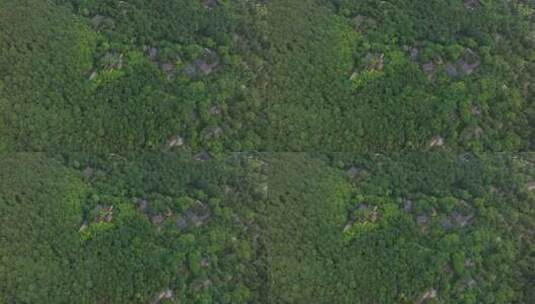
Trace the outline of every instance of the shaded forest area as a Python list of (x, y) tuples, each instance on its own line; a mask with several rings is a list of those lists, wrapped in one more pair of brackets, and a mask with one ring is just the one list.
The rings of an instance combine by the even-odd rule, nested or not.
[(330, 303), (535, 303), (535, 156), (535, 78), (535, 3), (523, 0), (0, 0), (0, 259), (0, 303)]
[(262, 151), (393, 152), (412, 150), (446, 149), (454, 151), (530, 151), (535, 147), (533, 128), (535, 118), (533, 76), (535, 69), (535, 50), (534, 6), (531, 1), (474, 0), (422, 1), (288, 0), (256, 1), (236, 0), (106, 1), (84, 0), (25, 1), (2, 0), (0, 6), (0, 149), (10, 151), (78, 151), (105, 152), (178, 149), (215, 153), (258, 150)]
[(17, 153), (0, 155), (0, 220), (3, 224), (0, 238), (0, 303), (417, 303), (531, 303), (535, 298), (532, 287), (535, 273), (535, 159), (533, 154), (483, 154), (413, 153), (388, 156), (383, 155), (280, 153), (249, 154), (243, 153), (228, 154), (220, 159), (197, 159), (188, 154), (156, 153), (109, 155)]
[(528, 1), (410, 0), (394, 1), (316, 0), (294, 1), (273, 0), (267, 5), (270, 49), (267, 57), (268, 65), (272, 70), (271, 85), (266, 96), (269, 106), (271, 134), (269, 145), (273, 151), (368, 151), (377, 153), (435, 149), (442, 146), (455, 151), (531, 151), (534, 146), (533, 126), (535, 117), (534, 96), (535, 47), (534, 4)]
[(74, 1), (5, 0), (0, 2), (0, 85), (0, 149), (11, 151), (75, 151), (107, 152), (185, 148), (197, 151), (205, 150), (215, 153), (223, 151), (245, 151), (260, 146), (263, 123), (259, 113), (263, 106), (250, 87), (255, 86), (262, 64), (257, 51), (259, 47), (254, 16), (258, 8), (248, 1), (199, 1), (195, 0), (151, 1)]
[(412, 153), (395, 156), (342, 154), (318, 155), (290, 153), (269, 158), (270, 165), (266, 236), (269, 287), (269, 303), (531, 303), (535, 298), (532, 287), (534, 276), (535, 160), (532, 154), (519, 155), (507, 154), (459, 155), (439, 153)]
[(265, 197), (265, 169), (259, 159), (253, 155), (233, 154), (222, 160), (197, 160), (185, 155), (163, 154), (110, 155), (100, 156), (79, 154), (59, 155), (47, 155), (35, 153), (0, 155), (0, 219), (2, 226), (0, 235), (0, 302), (5, 303), (242, 303), (261, 302), (264, 286), (263, 245), (259, 237), (259, 226), (256, 217), (261, 211)]

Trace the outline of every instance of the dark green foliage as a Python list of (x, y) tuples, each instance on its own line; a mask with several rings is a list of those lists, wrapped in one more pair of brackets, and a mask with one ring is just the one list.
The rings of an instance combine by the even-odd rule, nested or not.
[(535, 112), (533, 97), (534, 46), (533, 4), (523, 1), (432, 0), (428, 1), (285, 0), (261, 1), (185, 0), (131, 1), (3, 0), (1, 6), (0, 95), (0, 149), (10, 151), (79, 151), (108, 152), (166, 149), (177, 135), (183, 139), (182, 149), (220, 153), (226, 151), (304, 151), (393, 152), (431, 149), (442, 145), (454, 151), (530, 151), (533, 147)]
[(222, 2), (213, 9), (204, 7), (199, 0), (149, 1), (17, 1), (7, 0), (1, 2), (0, 67), (4, 72), (0, 81), (0, 108), (2, 115), (0, 122), (0, 149), (10, 151), (96, 151), (113, 152), (145, 149), (160, 150), (167, 147), (172, 136), (181, 136), (187, 148), (195, 151), (206, 150), (217, 153), (226, 150), (242, 150), (260, 146), (262, 137), (262, 104), (253, 87), (256, 81), (253, 73), (263, 65), (258, 53), (258, 35), (254, 21), (255, 7), (246, 1)]
[(0, 289), (0, 301), (8, 303), (28, 302), (47, 303), (144, 303), (155, 301), (161, 294), (163, 303), (412, 303), (419, 301), (453, 303), (532, 303), (534, 204), (535, 160), (531, 154), (480, 154), (416, 153), (387, 156), (381, 155), (280, 153), (270, 154), (229, 154), (218, 160), (199, 161), (186, 154), (156, 153), (109, 155), (74, 154), (50, 155), (31, 154), (3, 155), (0, 159), (0, 217), (4, 227), (0, 233), (0, 278), (4, 283)]
[(0, 0), (0, 152), (0, 232), (0, 303), (511, 303), (535, 303), (535, 241), (535, 156), (529, 153), (535, 146), (535, 5), (524, 0)]
[[(0, 289), (0, 301), (6, 303), (151, 303), (165, 290), (171, 291), (170, 301), (193, 303), (238, 303), (257, 302), (262, 294), (263, 271), (260, 263), (263, 255), (261, 242), (255, 236), (258, 230), (254, 215), (261, 207), (261, 199), (254, 198), (257, 185), (263, 182), (262, 171), (248, 169), (247, 164), (256, 160), (251, 156), (237, 154), (220, 161), (198, 162), (186, 156), (162, 154), (92, 156), (79, 154), (52, 157), (33, 153), (1, 156), (0, 215), (3, 225), (0, 241), (0, 278), (3, 283)], [(187, 227), (178, 227), (179, 218), (185, 219)]]
[(526, 189), (525, 183), (533, 179), (533, 157), (529, 155), (457, 155), (437, 153), (417, 153), (390, 157), (337, 154), (315, 158), (305, 154), (277, 156), (272, 162), (268, 208), (269, 225), (266, 229), (270, 299), (275, 303), (414, 303), (427, 297), (429, 303), (436, 301), (446, 303), (527, 303), (533, 300), (529, 285), (532, 271), (523, 267), (531, 259), (533, 238), (526, 234), (533, 226), (533, 192)]
[[(267, 88), (271, 134), (269, 145), (276, 151), (347, 151), (398, 152), (404, 150), (424, 150), (429, 148), (434, 138), (440, 136), (449, 149), (463, 151), (530, 151), (533, 147), (533, 99), (530, 93), (533, 80), (533, 20), (533, 6), (519, 1), (357, 1), (351, 0), (329, 1), (275, 1), (267, 5), (267, 20), (270, 49), (266, 51), (272, 73), (272, 85)], [(331, 10), (325, 2), (333, 2)]]
[(0, 78), (0, 150), (19, 150), (30, 151), (47, 149), (65, 143), (64, 139), (72, 136), (72, 131), (76, 124), (72, 114), (79, 106), (84, 97), (85, 75), (91, 67), (95, 41), (95, 34), (88, 30), (83, 23), (69, 15), (67, 10), (53, 7), (45, 2), (32, 0), (18, 1), (5, 0), (0, 2), (0, 68), (2, 72)]

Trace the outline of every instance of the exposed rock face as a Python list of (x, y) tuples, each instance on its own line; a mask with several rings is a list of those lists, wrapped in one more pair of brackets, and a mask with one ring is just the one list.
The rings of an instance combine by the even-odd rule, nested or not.
[(474, 260), (473, 260), (469, 258), (465, 259), (465, 260), (464, 264), (466, 268), (471, 268), (475, 266), (475, 264)]
[(481, 138), (484, 134), (484, 130), (480, 127), (476, 125), (477, 126), (468, 126), (464, 128), (460, 135), (460, 138), (464, 141), (468, 141)]
[(166, 58), (162, 58), (162, 57), (158, 49), (155, 47), (144, 46), (143, 49), (147, 56), (150, 61), (161, 69), (161, 70), (166, 76), (167, 80), (171, 80), (175, 77), (177, 73), (177, 69), (176, 62), (180, 60), (180, 58), (178, 54), (171, 55)]
[(476, 282), (475, 280), (471, 278), (466, 278), (463, 283), (458, 287), (459, 292), (462, 292), (468, 289), (469, 289), (473, 288), (476, 284)]
[(461, 70), (464, 74), (468, 75), (472, 74), (475, 70), (475, 69), (479, 67), (481, 62), (479, 57), (477, 53), (472, 50), (468, 48), (467, 48), (464, 53), (462, 57), (457, 63)]
[(435, 69), (435, 64), (432, 62), (426, 62), (428, 63), (424, 63), (422, 66), (423, 71), (429, 76), (434, 73)]
[(410, 199), (405, 199), (403, 204), (403, 208), (405, 212), (411, 212), (413, 203)]
[(364, 59), (364, 62), (368, 70), (382, 70), (384, 67), (384, 54), (382, 53), (367, 53), (367, 54)]
[(86, 167), (83, 172), (83, 176), (86, 178), (90, 178), (94, 176), (94, 169), (90, 167)]
[(219, 65), (219, 58), (216, 52), (207, 48), (203, 49), (203, 55), (198, 59), (185, 65), (184, 70), (185, 75), (189, 78), (198, 78), (210, 75)]
[(224, 132), (223, 128), (219, 126), (217, 126), (212, 128), (211, 128), (206, 131), (206, 138), (208, 139), (212, 138), (216, 138), (222, 135)]
[(101, 26), (104, 21), (106, 17), (105, 17), (101, 15), (95, 15), (91, 20), (91, 24), (92, 24), (94, 28), (98, 30), (100, 26)]
[(104, 69), (109, 70), (117, 69), (121, 69), (123, 65), (123, 54), (118, 53), (108, 52), (100, 59), (100, 63), (103, 67)]
[(153, 61), (157, 61), (158, 59), (158, 50), (154, 47), (150, 47), (148, 50), (148, 55), (150, 60)]
[(212, 9), (218, 6), (219, 2), (219, 0), (201, 0), (204, 7), (208, 9)]
[(191, 227), (199, 227), (207, 223), (211, 216), (211, 212), (208, 206), (202, 202), (197, 200), (194, 205), (187, 210), (184, 215), (177, 218), (176, 223), (177, 228), (184, 231)]
[(177, 135), (173, 137), (172, 137), (169, 142), (168, 146), (171, 148), (174, 147), (179, 147), (183, 146), (184, 142), (184, 140), (181, 136)]
[(163, 71), (166, 76), (168, 80), (172, 79), (175, 75), (176, 70), (174, 65), (171, 63), (162, 63), (160, 66), (161, 70)]
[(458, 72), (456, 68), (453, 64), (449, 63), (446, 66), (445, 71), (446, 69), (446, 73), (450, 78), (454, 78), (458, 76)]
[(365, 20), (366, 22), (366, 17), (362, 15), (357, 15), (356, 17), (355, 15), (354, 22), (355, 26), (355, 30), (360, 32), (364, 30)]
[(91, 20), (91, 24), (96, 31), (100, 31), (104, 29), (113, 29), (115, 26), (115, 22), (112, 18), (105, 16), (99, 15), (95, 15)]
[(220, 109), (219, 105), (214, 105), (209, 109), (209, 113), (212, 115), (217, 115), (221, 114), (221, 107)]
[(447, 231), (453, 228), (453, 224), (450, 219), (449, 217), (443, 217), (441, 220), (441, 224), (443, 229)]
[(464, 4), (467, 9), (472, 10), (473, 10), (477, 8), (481, 5), (480, 0), (464, 0)]
[(95, 222), (99, 223), (100, 222), (111, 222), (113, 218), (113, 207), (112, 205), (108, 206), (101, 205), (97, 205), (94, 210), (95, 216)]
[(358, 176), (359, 172), (358, 168), (357, 168), (353, 166), (351, 166), (351, 167), (347, 169), (346, 174), (352, 179), (353, 179)]
[(444, 145), (444, 140), (443, 138), (439, 136), (435, 136), (431, 141), (429, 145), (429, 147), (440, 147)]
[(161, 301), (165, 299), (169, 299), (173, 297), (174, 293), (173, 292), (170, 288), (167, 288), (167, 289), (159, 293), (155, 300), (151, 303), (156, 304), (157, 304), (161, 302)]
[(194, 156), (195, 160), (200, 161), (209, 161), (211, 158), (210, 154), (208, 152), (204, 151), (202, 151)]
[(98, 75), (98, 72), (96, 71), (92, 71), (88, 79), (90, 80), (94, 80)]
[(437, 296), (437, 291), (433, 288), (431, 288), (422, 294), (422, 296), (415, 302), (418, 304), (424, 303), (426, 300), (436, 298)]
[(186, 215), (190, 222), (196, 227), (203, 226), (201, 225), (205, 224), (210, 217), (210, 211), (207, 205), (199, 201), (196, 201), (195, 206), (189, 209), (186, 213)]
[(377, 22), (371, 17), (363, 15), (358, 15), (353, 18), (354, 26), (355, 31), (362, 33), (367, 31), (367, 30), (372, 28), (375, 27)]
[(360, 204), (356, 209), (350, 210), (348, 219), (343, 229), (343, 232), (347, 232), (352, 228), (355, 223), (375, 223), (377, 220), (379, 215), (377, 206), (369, 206), (366, 204)]
[(535, 181), (531, 182), (530, 182), (526, 184), (526, 189), (529, 191), (535, 191)]
[(88, 226), (87, 222), (85, 222), (80, 226), (79, 231), (80, 232), (81, 232), (87, 229), (88, 227)]
[(172, 64), (168, 63), (163, 63), (161, 66), (162, 70), (167, 74), (173, 73), (174, 69), (174, 66)]
[(470, 111), (472, 114), (472, 115), (476, 116), (480, 116), (482, 113), (481, 108), (477, 106), (473, 106)]
[(201, 279), (194, 282), (193, 281), (192, 286), (191, 288), (195, 291), (197, 291), (208, 288), (212, 285), (212, 281), (209, 279)]
[(148, 211), (149, 205), (148, 201), (144, 199), (139, 199), (137, 203), (138, 207), (138, 210), (144, 213), (146, 213)]
[(176, 224), (178, 228), (182, 231), (186, 230), (188, 227), (187, 219), (183, 217), (179, 217), (176, 221)]
[(462, 70), (465, 74), (469, 75), (473, 73), (476, 67), (477, 68), (479, 65), (479, 63), (470, 64), (467, 62), (463, 60), (462, 59), (459, 63)]
[(409, 52), (409, 56), (412, 61), (417, 61), (419, 58), (419, 49), (415, 47), (411, 47), (413, 48), (410, 48)]
[(160, 214), (156, 214), (151, 217), (151, 222), (155, 225), (161, 225), (164, 221), (164, 217)]
[(128, 12), (128, 3), (125, 1), (119, 1), (118, 4), (119, 4), (119, 8), (122, 10), (120, 11), (122, 16), (127, 16)]
[(452, 214), (452, 217), (455, 222), (460, 226), (463, 227), (469, 224), (470, 220), (472, 219), (472, 215), (464, 215), (456, 211), (455, 210)]
[(416, 220), (419, 225), (425, 227), (428, 223), (429, 220), (427, 216), (425, 215), (420, 215), (418, 216), (417, 216)]

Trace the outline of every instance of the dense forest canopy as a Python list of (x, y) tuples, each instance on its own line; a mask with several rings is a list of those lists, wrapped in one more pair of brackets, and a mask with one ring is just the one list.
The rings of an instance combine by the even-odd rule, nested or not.
[(533, 267), (534, 191), (533, 180), (535, 171), (533, 155), (489, 154), (482, 155), (430, 153), (405, 154), (389, 157), (382, 155), (365, 156), (354, 154), (309, 155), (291, 153), (270, 158), (268, 224), (265, 231), (271, 303), (531, 303), (535, 297), (531, 287), (535, 273)]
[(212, 152), (249, 150), (260, 145), (262, 121), (260, 111), (264, 106), (251, 88), (258, 82), (256, 72), (262, 66), (254, 17), (258, 8), (247, 1), (229, 1), (209, 8), (196, 0), (148, 1), (46, 1), (30, 0), (22, 1), (0, 0), (0, 69), (5, 72), (0, 80), (0, 105), (2, 112), (0, 121), (1, 149), (11, 151), (107, 151), (157, 150), (170, 146), (173, 138), (180, 137), (182, 143), (192, 150), (207, 150)]
[(127, 303), (274, 304), (457, 303), (468, 304), (535, 303), (535, 1), (529, 0), (29, 0), (0, 0), (0, 279), (0, 303)]
[(392, 152), (441, 148), (456, 151), (530, 151), (534, 146), (533, 126), (535, 119), (533, 77), (535, 66), (534, 4), (530, 1), (478, 0), (419, 1), (293, 0), (252, 1), (242, 0), (157, 0), (153, 1), (3, 0), (0, 4), (0, 68), (3, 72), (0, 81), (0, 149), (10, 151), (83, 151), (106, 152), (141, 150), (183, 149), (216, 153), (224, 151), (303, 151)]
[(327, 1), (274, 1), (268, 3), (269, 41), (271, 45), (268, 61), (272, 69), (272, 85), (266, 96), (270, 106), (271, 145), (275, 151), (365, 151), (380, 152), (425, 149), (443, 145), (453, 150), (466, 151), (506, 151), (529, 150), (533, 148), (534, 96), (532, 84), (535, 58), (534, 13), (533, 3), (518, 1), (359, 1), (349, 0)]
[(186, 154), (154, 153), (118, 155), (16, 153), (0, 156), (0, 218), (4, 227), (0, 232), (0, 299), (4, 303), (414, 303), (531, 303), (535, 296), (531, 287), (534, 277), (535, 159), (532, 154), (482, 154), (414, 153), (389, 156), (383, 155), (281, 153), (253, 154), (229, 154), (220, 159), (200, 160)]
[(4, 225), (0, 235), (0, 303), (155, 303), (241, 303), (258, 302), (263, 293), (261, 284), (264, 277), (262, 244), (258, 238), (259, 230), (255, 217), (261, 210), (264, 197), (265, 170), (259, 160), (252, 155), (230, 155), (223, 160), (201, 161), (189, 157), (170, 154), (115, 155), (101, 156), (83, 154), (49, 155), (35, 153), (0, 155), (0, 219)]

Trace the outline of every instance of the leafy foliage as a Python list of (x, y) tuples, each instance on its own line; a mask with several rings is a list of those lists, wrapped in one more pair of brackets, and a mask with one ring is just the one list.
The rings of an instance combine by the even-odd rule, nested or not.
[(534, 299), (529, 286), (533, 271), (524, 267), (532, 262), (533, 240), (528, 232), (533, 228), (533, 191), (528, 191), (524, 184), (534, 178), (533, 155), (458, 155), (439, 153), (412, 153), (392, 157), (340, 154), (311, 156), (307, 154), (295, 154), (276, 157), (270, 175), (270, 191), (268, 207), (269, 226), (266, 230), (270, 292), (270, 300), (277, 303), (402, 303), (438, 302), (451, 303), (527, 303)]
[(234, 155), (225, 160), (202, 163), (185, 156), (166, 154), (129, 155), (125, 157), (72, 154), (61, 156), (49, 156), (33, 154), (3, 155), (1, 159), (0, 217), (2, 221), (0, 276), (3, 283), (0, 289), (0, 301), (7, 303), (15, 302), (48, 303), (145, 303), (154, 301), (164, 294), (160, 300), (193, 303), (239, 303), (256, 302), (261, 295), (263, 272), (260, 264), (263, 255), (261, 242), (253, 239), (258, 230), (255, 215), (263, 198), (260, 185), (263, 178), (262, 169), (247, 169), (255, 160), (252, 156)]
[(533, 4), (525, 1), (474, 0), (428, 1), (282, 0), (264, 1), (185, 0), (131, 1), (58, 0), (45, 2), (4, 0), (1, 4), (0, 67), (4, 72), (0, 81), (0, 149), (10, 151), (77, 151), (110, 152), (175, 148), (172, 138), (181, 137), (181, 149), (218, 153), (229, 151), (301, 151), (394, 152), (435, 148), (442, 145), (453, 151), (529, 151), (533, 148), (534, 96), (533, 90), (534, 50)]
[(427, 150), (436, 136), (443, 138), (446, 148), (456, 151), (530, 151), (533, 147), (533, 100), (532, 95), (533, 30), (533, 6), (521, 1), (360, 1), (348, 0), (326, 1), (275, 1), (268, 3), (268, 34), (271, 47), (266, 52), (271, 71), (272, 85), (267, 88), (271, 133), (269, 145), (276, 151), (334, 151), (387, 153), (408, 150)]
[(260, 114), (263, 105), (251, 88), (255, 81), (255, 71), (261, 67), (262, 61), (257, 54), (258, 42), (255, 20), (256, 8), (247, 1), (222, 2), (214, 8), (205, 7), (199, 0), (151, 1), (58, 1), (47, 2), (32, 0), (22, 2), (9, 0), (1, 2), (2, 20), (1, 41), (0, 68), (9, 72), (0, 78), (1, 148), (8, 151), (76, 151), (109, 152), (143, 150), (160, 150), (167, 147), (172, 136), (181, 136), (188, 148), (195, 151), (206, 150), (216, 153), (226, 150), (245, 150), (261, 145), (262, 118)]

